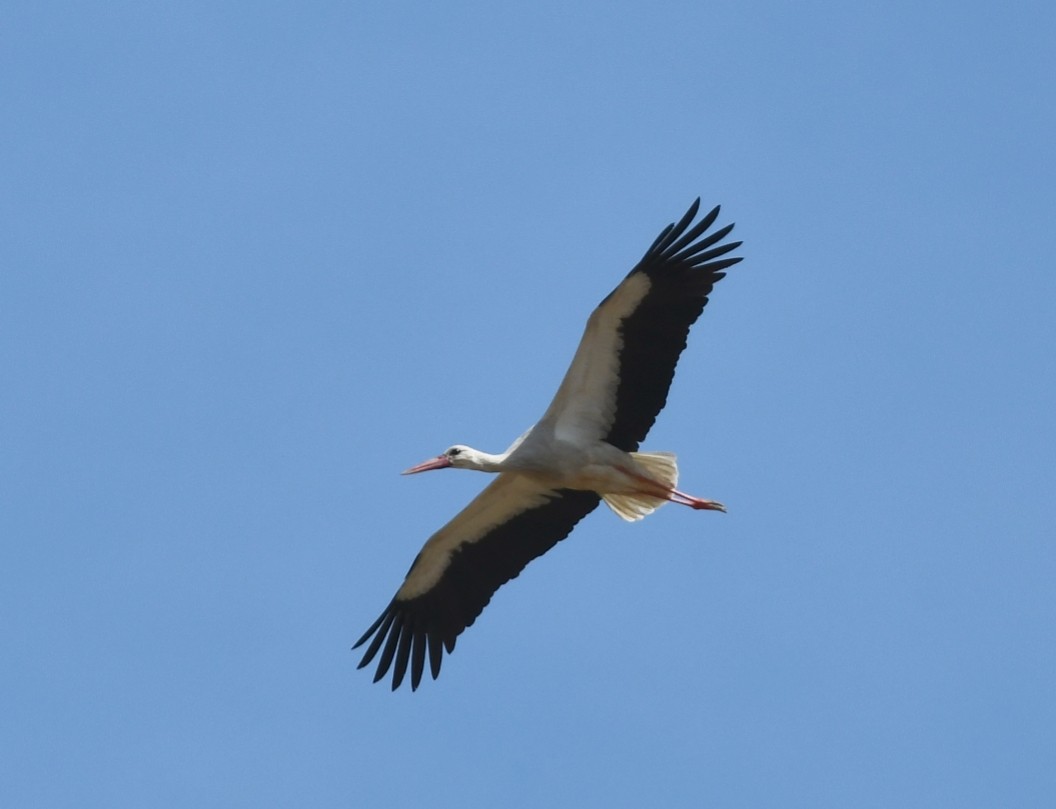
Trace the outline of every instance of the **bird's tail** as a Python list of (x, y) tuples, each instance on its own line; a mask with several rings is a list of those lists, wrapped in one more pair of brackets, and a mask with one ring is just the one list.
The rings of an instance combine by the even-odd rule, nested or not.
[[(678, 475), (676, 455), (669, 452), (655, 452), (643, 453), (633, 452), (629, 454), (645, 475), (671, 489), (677, 487)], [(638, 521), (669, 501), (663, 498), (640, 494), (604, 494), (603, 498), (607, 505), (621, 518), (628, 521)]]

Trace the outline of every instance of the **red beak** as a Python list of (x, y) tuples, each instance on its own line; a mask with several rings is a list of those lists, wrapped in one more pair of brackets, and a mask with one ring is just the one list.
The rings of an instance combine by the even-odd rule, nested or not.
[(430, 459), (408, 469), (404, 470), (401, 474), (405, 475), (414, 474), (426, 471), (445, 468), (451, 466), (451, 460), (445, 455), (441, 455), (435, 458)]

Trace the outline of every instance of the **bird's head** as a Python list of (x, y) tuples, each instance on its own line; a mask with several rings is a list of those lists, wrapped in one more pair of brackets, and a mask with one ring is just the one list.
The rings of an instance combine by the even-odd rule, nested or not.
[(425, 461), (402, 472), (402, 474), (406, 475), (450, 467), (472, 469), (479, 469), (481, 465), (478, 451), (464, 445), (454, 445), (438, 456)]

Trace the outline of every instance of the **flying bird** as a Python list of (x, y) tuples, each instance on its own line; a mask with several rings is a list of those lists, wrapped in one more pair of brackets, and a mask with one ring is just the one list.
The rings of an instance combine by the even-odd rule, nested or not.
[(490, 454), (460, 444), (402, 473), (413, 474), (447, 467), (497, 473), (497, 478), (423, 545), (391, 603), (352, 648), (370, 641), (358, 668), (367, 667), (380, 651), (374, 683), (392, 670), (392, 690), (399, 688), (409, 669), (412, 691), (420, 685), (427, 657), (433, 679), (439, 675), (444, 651), (452, 653), (458, 636), (475, 621), (497, 589), (571, 533), (575, 525), (603, 500), (623, 520), (637, 521), (669, 501), (696, 509), (726, 511), (722, 504), (677, 490), (678, 470), (674, 453), (637, 451), (665, 403), (679, 357), (686, 345), (689, 329), (701, 314), (715, 283), (742, 258), (726, 256), (742, 242), (722, 242), (733, 229), (733, 223), (707, 234), (720, 212), (718, 205), (694, 225), (700, 202), (699, 197), (679, 221), (665, 227), (635, 267), (592, 313), (571, 364), (543, 418), (501, 454)]

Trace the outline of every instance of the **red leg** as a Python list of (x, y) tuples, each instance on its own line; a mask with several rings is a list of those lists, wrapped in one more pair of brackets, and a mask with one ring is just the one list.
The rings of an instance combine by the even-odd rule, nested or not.
[(672, 502), (688, 506), (696, 510), (714, 510), (726, 513), (725, 505), (717, 501), (698, 498), (675, 489), (668, 489), (665, 485), (646, 477), (631, 469), (620, 467), (620, 471), (645, 485), (639, 493), (664, 499)]

